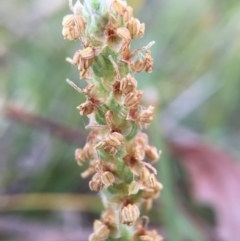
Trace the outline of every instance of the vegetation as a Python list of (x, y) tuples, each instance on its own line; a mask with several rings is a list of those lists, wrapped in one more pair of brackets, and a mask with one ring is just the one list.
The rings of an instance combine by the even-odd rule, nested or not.
[[(187, 169), (180, 160), (180, 154), (174, 156), (171, 144), (174, 136), (184, 127), (192, 132), (210, 148), (214, 145), (224, 148), (238, 158), (240, 146), (238, 113), (240, 109), (239, 80), (240, 70), (238, 66), (240, 49), (239, 40), (239, 17), (240, 3), (235, 0), (221, 2), (213, 0), (203, 1), (129, 1), (129, 5), (137, 7), (134, 14), (146, 24), (146, 33), (144, 38), (133, 42), (133, 49), (140, 48), (153, 40), (157, 43), (151, 47), (152, 56), (155, 61), (153, 74), (136, 74), (139, 89), (145, 90), (145, 103), (155, 106), (155, 120), (149, 127), (149, 141), (165, 152), (157, 166), (159, 176), (164, 188), (158, 201), (154, 202), (153, 209), (149, 214), (151, 221), (150, 226), (161, 228), (160, 233), (169, 241), (197, 240), (214, 240), (207, 230), (214, 230), (219, 221), (215, 208), (198, 201), (191, 191), (192, 183)], [(0, 183), (1, 197), (20, 198), (12, 194), (38, 193), (34, 198), (25, 195), (26, 199), (3, 199), (9, 202), (1, 202), (1, 219), (7, 220), (12, 217), (17, 217), (27, 223), (37, 219), (39, 223), (46, 222), (50, 225), (59, 224), (62, 228), (66, 216), (56, 216), (56, 210), (66, 210), (65, 206), (71, 206), (73, 210), (82, 212), (76, 217), (84, 217), (84, 222), (78, 221), (71, 228), (89, 227), (94, 219), (98, 218), (102, 207), (99, 200), (83, 197), (78, 205), (74, 196), (61, 196), (69, 192), (81, 195), (91, 195), (88, 186), (89, 179), (83, 180), (79, 179), (79, 172), (84, 171), (85, 167), (79, 170), (73, 160), (74, 150), (84, 144), (85, 136), (62, 134), (62, 126), (77, 130), (82, 129), (81, 133), (86, 133), (85, 128), (88, 121), (71, 108), (84, 102), (85, 98), (66, 85), (65, 79), (68, 78), (75, 81), (80, 88), (84, 89), (84, 82), (80, 81), (76, 68), (65, 63), (65, 57), (78, 50), (77, 46), (62, 40), (60, 25), (63, 16), (67, 14), (66, 1), (53, 1), (47, 4), (42, 1), (2, 1), (0, 10), (1, 16), (0, 35), (2, 40), (0, 45), (1, 101), (6, 110), (0, 121), (1, 128), (0, 147), (1, 152), (0, 169)], [(22, 240), (11, 236), (19, 231), (9, 233), (0, 229), (2, 240)], [(26, 118), (20, 119), (25, 114), (34, 113), (38, 118), (26, 125)], [(47, 198), (49, 206), (39, 211), (39, 203), (43, 203), (46, 193), (55, 195)], [(185, 141), (189, 136), (185, 133), (179, 136)], [(98, 203), (93, 213), (91, 202)], [(62, 197), (67, 205), (57, 203)], [(51, 125), (59, 122), (61, 126)], [(16, 115), (16, 108), (21, 111)], [(9, 13), (15, 17), (8, 18)], [(25, 205), (27, 199), (31, 204)], [(157, 113), (161, 111), (161, 119)], [(230, 180), (226, 177), (220, 180)]]

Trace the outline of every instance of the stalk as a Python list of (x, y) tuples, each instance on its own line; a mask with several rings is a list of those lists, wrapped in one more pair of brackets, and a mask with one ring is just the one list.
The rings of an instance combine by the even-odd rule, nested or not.
[(78, 0), (75, 5), (69, 0), (70, 9), (73, 13), (63, 17), (63, 28), (62, 32), (65, 39), (72, 40), (79, 40), (81, 47), (72, 58), (66, 58), (69, 63), (77, 66), (81, 79), (85, 79), (87, 84), (86, 88), (82, 90), (71, 81), (67, 80), (69, 84), (86, 97), (86, 101), (78, 106), (81, 115), (89, 116), (89, 123), (87, 127), (90, 131), (86, 144), (83, 148), (78, 148), (75, 152), (75, 157), (79, 166), (88, 163), (88, 168), (81, 174), (83, 178), (92, 177), (89, 186), (91, 190), (100, 193), (105, 208), (100, 219), (95, 221), (93, 225), (93, 232), (89, 238), (90, 241), (116, 240), (153, 241), (162, 241), (162, 237), (154, 230), (148, 231), (147, 226), (149, 221), (147, 217), (141, 217), (140, 210), (143, 206), (150, 210), (153, 200), (157, 198), (162, 188), (162, 184), (156, 178), (157, 170), (151, 165), (159, 159), (159, 153), (155, 147), (149, 145), (147, 135), (141, 131), (149, 125), (153, 118), (154, 106), (143, 107), (141, 104), (143, 91), (137, 90), (137, 82), (134, 75), (143, 71), (150, 73), (153, 69), (153, 60), (149, 49), (154, 42), (134, 51), (130, 50), (131, 41), (136, 38), (144, 37), (145, 25), (133, 16), (133, 9), (123, 0), (89, 0), (82, 3)]

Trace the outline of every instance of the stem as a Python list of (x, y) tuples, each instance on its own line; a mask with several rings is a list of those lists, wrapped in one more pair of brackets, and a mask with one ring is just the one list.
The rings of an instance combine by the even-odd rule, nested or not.
[[(139, 128), (146, 128), (152, 119), (154, 107), (144, 108), (141, 104), (143, 91), (137, 90), (137, 82), (131, 72), (151, 72), (153, 68), (153, 60), (149, 49), (154, 43), (153, 41), (145, 47), (130, 52), (130, 44), (133, 39), (144, 36), (145, 26), (132, 16), (133, 10), (125, 1), (117, 0), (90, 0), (85, 1), (79, 12), (63, 17), (63, 34), (66, 39), (73, 40), (80, 39), (85, 43), (82, 50), (78, 50), (71, 59), (67, 59), (71, 64), (76, 65), (80, 73), (80, 77), (87, 79), (87, 86), (83, 91), (72, 82), (68, 80), (67, 82), (80, 93), (84, 93), (86, 97), (86, 102), (78, 106), (81, 115), (85, 115), (89, 117), (90, 122), (88, 126), (91, 130), (85, 146), (76, 150), (75, 155), (77, 161), (80, 166), (85, 162), (89, 162), (89, 167), (81, 176), (86, 177), (93, 175), (89, 185), (90, 189), (101, 193), (105, 209), (100, 220), (94, 221), (94, 231), (89, 240), (93, 241), (114, 240), (120, 236), (120, 240), (135, 240), (152, 240), (161, 241), (162, 237), (154, 231), (149, 231), (141, 222), (134, 228), (129, 227), (135, 225), (140, 216), (140, 208), (142, 204), (149, 205), (158, 195), (162, 188), (156, 177), (156, 171), (150, 164), (144, 161), (146, 155), (152, 162), (160, 157), (154, 147), (149, 145), (147, 137)], [(139, 51), (147, 53), (140, 55), (136, 55)]]

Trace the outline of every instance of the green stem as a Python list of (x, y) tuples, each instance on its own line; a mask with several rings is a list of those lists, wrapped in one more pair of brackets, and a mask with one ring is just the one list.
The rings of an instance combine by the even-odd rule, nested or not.
[(159, 114), (157, 109), (155, 112), (155, 117), (149, 128), (151, 138), (153, 142), (158, 149), (164, 149), (165, 151), (160, 160), (157, 164), (158, 175), (163, 184), (164, 188), (161, 195), (161, 199), (163, 218), (165, 225), (167, 233), (167, 240), (172, 241), (181, 241), (183, 240), (180, 234), (178, 223), (178, 218), (179, 214), (178, 210), (175, 196), (174, 183), (173, 175), (172, 166), (166, 151), (167, 150), (166, 145), (162, 137), (159, 125), (159, 119), (157, 118)]

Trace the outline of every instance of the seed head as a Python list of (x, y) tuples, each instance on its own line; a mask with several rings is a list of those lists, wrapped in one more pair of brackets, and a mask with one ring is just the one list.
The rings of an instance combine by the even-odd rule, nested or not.
[[(72, 59), (67, 57), (67, 61), (76, 66), (80, 74), (80, 78), (86, 78), (87, 86), (83, 90), (69, 81), (70, 85), (86, 97), (86, 101), (78, 106), (81, 115), (86, 115), (91, 119), (86, 129), (91, 129), (85, 147), (75, 150), (75, 158), (80, 166), (89, 161), (89, 167), (81, 174), (83, 178), (92, 176), (89, 186), (92, 191), (101, 192), (106, 210), (101, 216), (101, 220), (94, 221), (94, 231), (88, 240), (93, 241), (102, 241), (110, 239), (119, 239), (121, 234), (120, 223), (130, 226), (134, 224), (139, 217), (140, 213), (138, 205), (145, 205), (150, 208), (154, 200), (160, 193), (162, 186), (156, 179), (156, 169), (151, 165), (159, 156), (156, 147), (149, 146), (147, 135), (141, 132), (141, 128), (146, 128), (153, 118), (154, 106), (146, 108), (141, 105), (143, 95), (143, 91), (137, 90), (137, 83), (133, 72), (140, 72), (145, 71), (149, 73), (153, 71), (153, 60), (149, 49), (153, 43), (133, 51), (130, 49), (132, 39), (143, 37), (146, 26), (133, 16), (133, 9), (127, 5), (127, 0), (86, 0), (82, 5), (79, 0), (73, 7), (73, 1), (69, 0), (69, 5), (73, 14), (65, 16), (62, 23), (63, 27), (62, 33), (65, 39), (78, 40), (83, 48), (76, 51)], [(142, 226), (133, 236), (133, 241), (162, 241), (154, 231), (147, 231), (146, 226)], [(151, 163), (144, 161), (146, 155), (150, 159)]]

